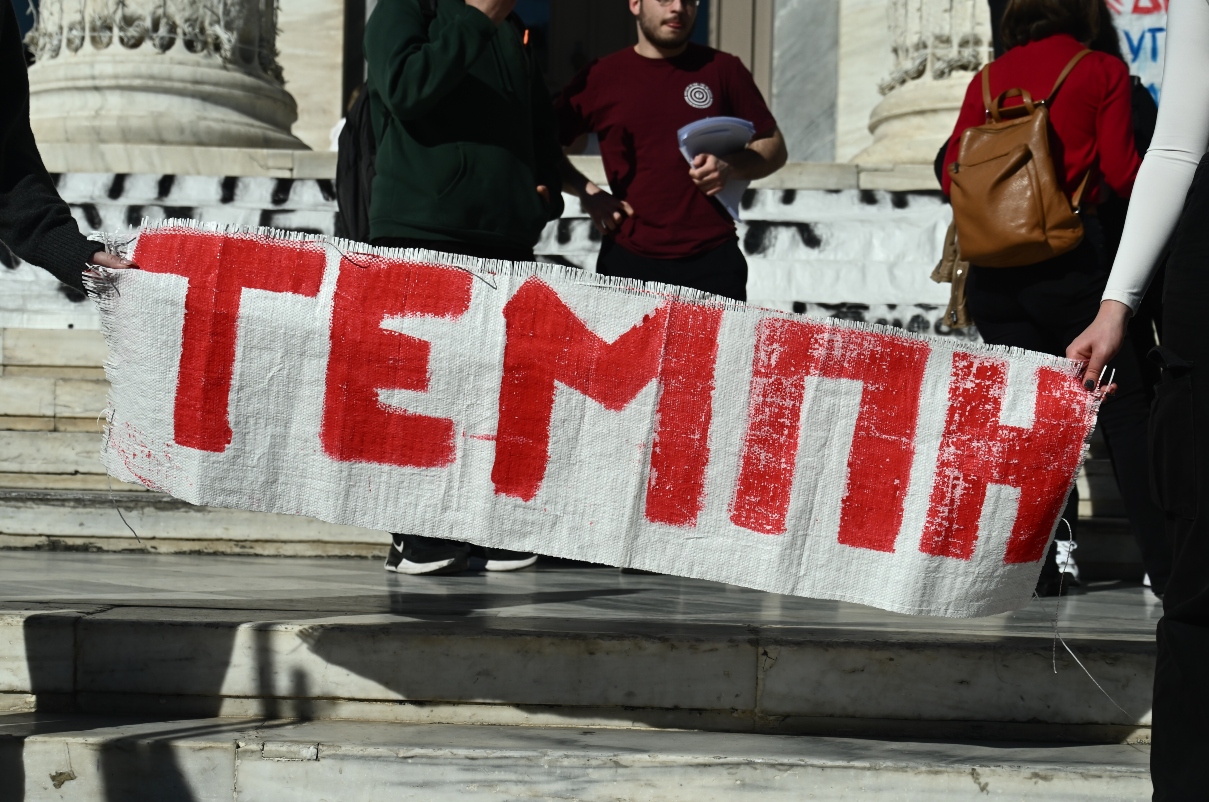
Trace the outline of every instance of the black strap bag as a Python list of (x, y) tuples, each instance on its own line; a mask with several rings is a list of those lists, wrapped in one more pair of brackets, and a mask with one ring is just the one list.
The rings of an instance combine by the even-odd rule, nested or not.
[[(336, 236), (360, 242), (369, 242), (369, 220), (372, 185), (376, 172), (375, 166), (377, 143), (372, 122), (369, 92), (364, 82), (354, 93), (355, 98), (346, 115), (345, 124), (338, 138), (338, 153), (335, 185), (338, 209), (335, 228)], [(436, 17), (436, 0), (419, 0), (426, 26)]]

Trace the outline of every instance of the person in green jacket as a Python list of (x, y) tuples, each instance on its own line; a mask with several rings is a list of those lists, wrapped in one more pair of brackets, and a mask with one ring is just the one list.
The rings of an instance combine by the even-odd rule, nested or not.
[(524, 26), (512, 12), (516, 0), (435, 0), (435, 18), (420, 5), (434, 0), (380, 0), (367, 24), (365, 43), (371, 111), (378, 146), (370, 206), (370, 242), (395, 247), (421, 247), (488, 258), (530, 260), (545, 224), (562, 214), (560, 150), (552, 105), (540, 72), (529, 56)]
[[(527, 32), (513, 11), (517, 0), (379, 0), (366, 28), (367, 83), (377, 151), (370, 203), (371, 245), (427, 249), (489, 259), (534, 261), (533, 250), (546, 224), (563, 213), (560, 167), (561, 155), (553, 109), (543, 79), (527, 51)], [(488, 570), (515, 570), (533, 565), (536, 555), (410, 534), (393, 534), (386, 570), (409, 574), (459, 573), (475, 560)]]

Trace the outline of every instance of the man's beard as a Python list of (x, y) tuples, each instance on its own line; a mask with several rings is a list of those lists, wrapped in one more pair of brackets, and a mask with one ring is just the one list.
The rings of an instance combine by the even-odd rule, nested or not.
[(692, 35), (696, 20), (691, 24), (677, 33), (666, 32), (657, 20), (649, 22), (644, 14), (639, 14), (638, 23), (646, 39), (659, 47), (674, 48), (688, 41)]

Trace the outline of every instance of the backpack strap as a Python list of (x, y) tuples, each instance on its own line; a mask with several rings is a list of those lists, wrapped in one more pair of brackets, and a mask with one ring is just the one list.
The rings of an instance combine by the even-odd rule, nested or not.
[(1081, 60), (1092, 52), (1090, 49), (1084, 49), (1073, 57), (1067, 64), (1057, 78), (1049, 95), (1045, 100), (1046, 105), (1050, 104), (1061, 86), (1074, 68)]
[(1071, 206), (1075, 211), (1079, 210), (1084, 193), (1089, 182), (1090, 176), (1092, 171), (1089, 169), (1074, 193), (1071, 198)]
[(990, 92), (989, 73), (990, 61), (981, 69), (981, 81), (984, 110), (988, 116), (991, 114), (992, 100)]
[[(1051, 104), (1057, 92), (1076, 65), (1085, 57), (1091, 53), (1091, 49), (1085, 49), (1072, 57), (1057, 78), (1049, 95), (1043, 102), (1047, 107)], [(1082, 198), (1088, 185), (1092, 170), (1089, 169), (1085, 175), (1071, 198), (1071, 205), (1073, 209), (1078, 210), (1081, 204)]]

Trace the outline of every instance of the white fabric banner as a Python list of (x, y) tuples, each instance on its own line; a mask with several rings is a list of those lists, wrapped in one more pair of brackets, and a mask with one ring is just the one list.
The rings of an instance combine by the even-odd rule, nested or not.
[(1048, 355), (918, 337), (899, 330), (824, 320), (751, 307), (683, 289), (608, 279), (561, 266), (480, 261), (425, 252), (379, 250), (343, 241), (177, 223), (142, 230), (132, 248), (142, 271), (109, 271), (93, 283), (109, 348), (110, 393), (103, 461), (112, 475), (200, 504), (314, 516), (331, 522), (428, 535), (924, 614), (975, 617), (1025, 605), (1094, 424), (1098, 398), (1080, 388), (1074, 363)]

